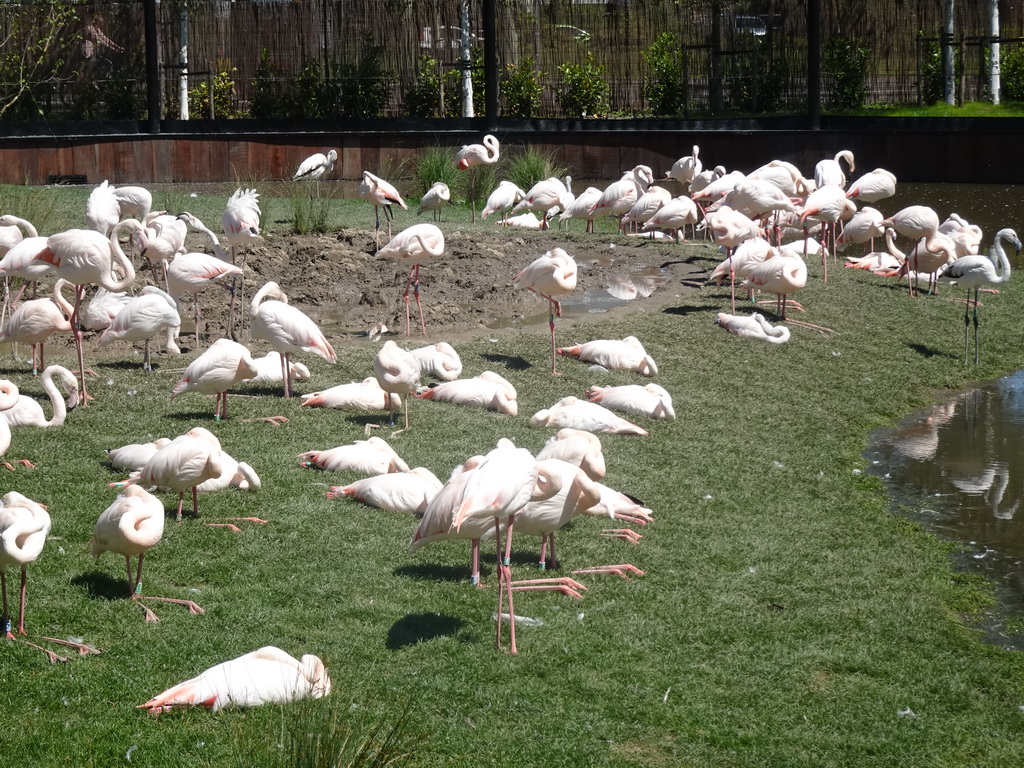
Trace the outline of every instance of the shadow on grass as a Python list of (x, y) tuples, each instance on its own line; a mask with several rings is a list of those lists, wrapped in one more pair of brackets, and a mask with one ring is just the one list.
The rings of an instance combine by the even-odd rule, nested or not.
[(460, 618), (432, 613), (429, 614), (410, 614), (399, 619), (389, 629), (385, 645), (390, 650), (396, 650), (440, 637), (455, 635), (465, 622)]
[(127, 600), (130, 596), (127, 581), (113, 578), (107, 573), (96, 571), (92, 571), (72, 578), (71, 585), (84, 588), (91, 599), (104, 600)]
[(520, 371), (527, 370), (534, 365), (520, 356), (514, 356), (491, 353), (487, 353), (482, 355), (485, 360), (497, 364), (503, 365), (506, 369)]
[[(400, 566), (394, 570), (394, 575), (422, 581), (445, 582), (465, 582), (468, 586), (471, 571), (469, 566), (451, 566), (429, 563)], [(492, 573), (487, 568), (481, 566), (481, 577), (488, 576)]]
[(930, 358), (938, 356), (952, 359), (956, 358), (959, 359), (958, 355), (956, 356), (948, 352), (939, 350), (929, 346), (917, 343), (909, 343), (908, 348), (925, 358)]
[(665, 314), (677, 315), (684, 316), (695, 314), (708, 313), (710, 309), (706, 306), (682, 305), (683, 306), (667, 307), (661, 311)]

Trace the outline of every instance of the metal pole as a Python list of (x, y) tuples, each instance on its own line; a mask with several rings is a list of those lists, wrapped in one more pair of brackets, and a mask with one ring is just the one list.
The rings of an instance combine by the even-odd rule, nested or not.
[(461, 46), (463, 105), (463, 117), (471, 118), (475, 116), (473, 94), (471, 45), (469, 25), (469, 5), (468, 0), (462, 0), (460, 12)]
[(820, 18), (820, 0), (809, 0), (807, 10), (807, 28), (808, 50), (807, 74), (808, 117), (810, 130), (820, 130), (821, 106), (821, 41)]
[(944, 100), (947, 105), (956, 105), (953, 42), (955, 15), (955, 0), (946, 0), (945, 7), (944, 25), (941, 44), (942, 50), (942, 60), (944, 84)]
[(1000, 77), (1001, 73), (1000, 50), (1000, 33), (999, 0), (990, 0), (990, 94), (993, 105), (1000, 105)]
[(186, 3), (179, 3), (179, 39), (180, 43), (179, 54), (179, 61), (180, 69), (178, 93), (179, 97), (179, 119), (184, 120), (189, 120), (188, 86), (188, 43), (189, 39), (188, 24), (188, 9)]
[(485, 94), (485, 115), (489, 132), (497, 129), (498, 108), (499, 100), (499, 76), (497, 52), (496, 0), (483, 0), (482, 19), (484, 40)]
[(148, 131), (154, 134), (160, 133), (161, 102), (160, 93), (158, 44), (157, 25), (156, 0), (144, 0), (144, 30), (146, 54), (146, 67)]

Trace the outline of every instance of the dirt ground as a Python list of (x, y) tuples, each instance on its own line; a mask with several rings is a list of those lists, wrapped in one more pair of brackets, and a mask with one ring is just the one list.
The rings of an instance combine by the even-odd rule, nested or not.
[[(565, 301), (565, 317), (598, 316), (606, 307), (616, 312), (660, 306), (687, 290), (683, 281), (701, 280), (708, 270), (711, 247), (633, 237), (514, 230), (497, 227), (493, 230), (447, 231), (445, 255), (425, 261), (420, 270), (420, 293), (429, 336), (452, 340), (477, 333), (483, 328), (519, 327), (547, 322), (547, 302), (532, 292), (514, 288), (515, 274), (554, 246), (563, 247), (578, 263), (577, 289)], [(318, 322), (332, 340), (360, 339), (381, 322), (394, 333), (405, 334), (403, 291), (409, 272), (395, 259), (377, 258), (374, 234), (371, 230), (348, 229), (322, 236), (273, 236), (249, 249), (245, 257), (247, 298), (268, 280), (276, 280), (294, 304)], [(216, 315), (207, 313), (210, 334), (218, 332)], [(414, 336), (418, 319), (414, 299), (411, 307)], [(182, 307), (183, 320), (190, 308)]]

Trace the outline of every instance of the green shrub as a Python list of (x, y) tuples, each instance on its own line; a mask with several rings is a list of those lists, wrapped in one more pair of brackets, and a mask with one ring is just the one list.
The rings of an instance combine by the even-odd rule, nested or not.
[(665, 32), (642, 55), (649, 69), (643, 91), (644, 98), (648, 101), (653, 116), (674, 116), (682, 113), (685, 105), (686, 91), (683, 73), (683, 53), (674, 34)]
[(254, 79), (251, 84), (253, 91), (250, 106), (250, 113), (261, 118), (281, 118), (294, 116), (294, 106), (293, 99), (287, 99), (283, 86), (284, 71), (271, 57), (269, 49), (263, 48), (261, 53)]
[(386, 110), (390, 90), (389, 86), (390, 76), (384, 66), (383, 48), (366, 39), (360, 48), (361, 58), (357, 63), (348, 63), (329, 57), (322, 63), (318, 60), (308, 61), (303, 67), (296, 81), (296, 111), (301, 118), (364, 118), (381, 116)]
[(543, 90), (540, 79), (544, 74), (535, 69), (535, 60), (531, 57), (526, 57), (517, 65), (508, 65), (502, 75), (501, 82), (501, 94), (504, 104), (503, 112), (504, 116), (527, 118), (533, 117), (540, 106), (540, 96)]
[(563, 82), (558, 98), (564, 117), (585, 117), (603, 114), (607, 111), (610, 94), (610, 89), (605, 78), (605, 67), (595, 62), (592, 53), (588, 52), (587, 59), (584, 65), (561, 64), (558, 68)]
[(443, 116), (442, 109), (442, 83), (445, 83), (445, 92), (456, 85), (451, 77), (452, 72), (442, 73), (440, 62), (436, 59), (425, 55), (420, 57), (417, 80), (405, 91), (403, 102), (403, 112), (412, 117), (436, 117)]
[(435, 182), (443, 182), (453, 191), (458, 188), (462, 174), (458, 171), (455, 161), (455, 150), (448, 147), (435, 146), (423, 149), (415, 158), (412, 173), (415, 180), (415, 193), (421, 197)]
[[(228, 69), (222, 67), (212, 79), (213, 118), (232, 118), (241, 116), (235, 104), (234, 78), (237, 72), (237, 68), (232, 67)], [(205, 79), (189, 92), (189, 105), (190, 117), (194, 119), (206, 118), (210, 116), (211, 80)]]
[(1024, 101), (1024, 46), (1018, 45), (1012, 47), (1004, 46), (1000, 61), (1001, 72), (1000, 91), (1001, 99), (1013, 101)]
[(506, 156), (508, 160), (505, 177), (524, 190), (528, 190), (537, 182), (551, 177), (562, 178), (566, 175), (567, 171), (566, 167), (556, 163), (552, 153), (538, 150), (532, 147), (528, 147), (523, 151), (513, 156)]
[(867, 77), (871, 51), (867, 48), (859, 46), (853, 39), (845, 36), (836, 36), (827, 40), (823, 46), (822, 59), (822, 67), (826, 88), (825, 103), (828, 108), (840, 110), (860, 108), (864, 104), (867, 94)]

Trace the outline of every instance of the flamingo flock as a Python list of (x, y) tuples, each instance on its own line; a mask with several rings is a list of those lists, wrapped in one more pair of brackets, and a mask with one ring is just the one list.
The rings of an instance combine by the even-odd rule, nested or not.
[[(465, 538), (471, 542), (470, 583), (480, 587), (480, 541), (495, 537), (496, 645), (518, 653), (514, 594), (548, 591), (582, 600), (587, 586), (573, 576), (613, 574), (629, 579), (644, 572), (629, 563), (577, 568), (570, 577), (513, 580), (512, 535), (540, 537), (540, 568), (556, 569), (555, 534), (579, 516), (614, 519), (634, 527), (652, 523), (653, 512), (627, 495), (606, 485), (605, 441), (638, 440), (676, 418), (671, 394), (657, 383), (593, 384), (582, 397), (568, 394), (547, 408), (519, 417), (517, 387), (494, 370), (479, 370), (466, 377), (456, 349), (444, 342), (409, 349), (388, 338), (380, 346), (366, 379), (302, 394), (302, 406), (373, 412), (404, 413), (404, 425), (388, 434), (299, 454), (299, 466), (326, 472), (355, 472), (365, 478), (332, 487), (326, 496), (420, 518), (410, 527), (410, 553), (434, 541)], [(195, 353), (167, 395), (172, 400), (191, 392), (215, 397), (211, 427), (228, 418), (228, 394), (243, 381), (281, 382), (283, 398), (293, 397), (292, 384), (310, 379), (310, 370), (290, 356), (309, 353), (335, 364), (339, 357), (318, 322), (294, 306), (276, 281), (265, 282), (249, 302), (249, 339), (272, 347), (266, 358), (255, 358), (247, 346), (225, 336), (201, 351), (199, 294), (225, 278), (242, 281), (246, 266), (238, 251), (262, 236), (257, 191), (241, 188), (229, 199), (222, 222), (231, 257), (220, 249), (218, 238), (193, 216), (155, 212), (144, 188), (113, 187), (105, 182), (90, 194), (85, 218), (88, 226), (40, 238), (28, 222), (0, 216), (0, 224), (18, 228), (0, 263), (4, 276), (35, 280), (57, 277), (50, 297), (21, 300), (5, 292), (5, 323), (0, 340), (32, 344), (32, 374), (41, 373), (52, 416), (9, 381), (0, 382), (0, 456), (9, 449), (15, 428), (58, 427), (89, 400), (82, 328), (88, 285), (114, 298), (97, 344), (143, 343), (145, 372), (153, 371), (149, 342), (161, 336), (167, 352), (180, 355), (181, 300), (194, 294)], [(664, 173), (663, 183), (682, 185), (683, 195), (656, 184), (652, 168), (638, 164), (602, 190), (592, 187), (574, 196), (571, 177), (543, 179), (526, 191), (505, 180), (489, 196), (480, 218), (530, 213), (541, 227), (582, 218), (589, 234), (597, 218), (612, 218), (617, 232), (681, 239), (687, 226), (704, 230), (727, 255), (711, 277), (734, 288), (774, 295), (776, 326), (763, 315), (718, 314), (716, 322), (736, 335), (781, 344), (791, 340), (786, 307), (804, 310), (789, 297), (808, 284), (807, 256), (821, 254), (823, 279), (835, 249), (885, 238), (899, 277), (938, 275), (968, 290), (963, 361), (967, 362), (969, 326), (974, 319), (976, 364), (979, 358), (978, 291), (1008, 282), (1011, 269), (1005, 250), (1022, 246), (1012, 228), (997, 233), (992, 257), (977, 255), (981, 238), (965, 221), (944, 225), (934, 210), (916, 205), (887, 215), (856, 202), (877, 204), (895, 193), (896, 176), (881, 167), (847, 185), (855, 157), (845, 149), (819, 162), (808, 178), (786, 161), (772, 161), (749, 175), (719, 167), (705, 172), (696, 146)], [(199, 518), (199, 494), (229, 487), (254, 490), (262, 484), (250, 465), (228, 456), (214, 430), (194, 426), (178, 436), (130, 444), (109, 453), (110, 466), (133, 474), (115, 485), (120, 493), (99, 515), (90, 544), (94, 558), (111, 551), (125, 559), (128, 599), (142, 606), (146, 621), (159, 621), (143, 600), (178, 604), (199, 617), (204, 610), (191, 600), (143, 595), (142, 560), (164, 537), (165, 506), (149, 488), (178, 492), (174, 520), (182, 521), (186, 493), (192, 496), (193, 517)], [(321, 659), (309, 654), (297, 659), (276, 647), (265, 647), (202, 672), (140, 705), (154, 715), (187, 704), (217, 709), (328, 695), (332, 686)], [(410, 467), (391, 441), (410, 428), (409, 403), (414, 398), (418, 408), (483, 408), (499, 423), (515, 419), (554, 433), (536, 455), (502, 436), (485, 452), (465, 457), (442, 482), (430, 467)], [(510, 265), (510, 281), (547, 301), (553, 377), (559, 356), (626, 376), (655, 378), (659, 367), (638, 338), (592, 339), (558, 348), (554, 334), (562, 299), (575, 291), (580, 269), (567, 244)], [(407, 337), (411, 335), (410, 288), (417, 304), (423, 337), (427, 327), (420, 295), (420, 266), (444, 259), (446, 240), (439, 223), (418, 223), (392, 234), (394, 208), (409, 209), (393, 185), (365, 170), (357, 196), (375, 206), (375, 257), (400, 259)], [(0, 504), (0, 552), (4, 634), (62, 661), (53, 651), (14, 635), (5, 569), (19, 568), (21, 584), (17, 634), (24, 635), (28, 568), (42, 553), (52, 522), (42, 505), (11, 491)], [(453, 160), (460, 171), (499, 163), (498, 139), (488, 134), (481, 144), (464, 145)], [(73, 334), (79, 371), (44, 364), (43, 345), (55, 333)], [(135, 265), (121, 242), (125, 234), (143, 259), (162, 268), (162, 284), (137, 289)], [(317, 182), (333, 172), (337, 151), (304, 159), (293, 178)], [(422, 199), (416, 213), (439, 212), (452, 201), (450, 188), (438, 181)], [(186, 251), (184, 230), (209, 232), (215, 254)], [(599, 534), (636, 543), (642, 538), (633, 527), (603, 529)], [(897, 235), (913, 243), (902, 260), (894, 252)], [(379, 248), (381, 207), (387, 224), (388, 242)], [(236, 335), (233, 286), (227, 336)], [(74, 303), (63, 297), (66, 286), (75, 286)], [(206, 524), (240, 530), (213, 517)], [(797, 233), (787, 245), (782, 232)], [(275, 427), (284, 417), (265, 417)], [(82, 643), (79, 653), (98, 652)]]

